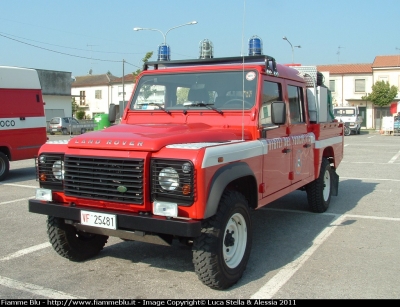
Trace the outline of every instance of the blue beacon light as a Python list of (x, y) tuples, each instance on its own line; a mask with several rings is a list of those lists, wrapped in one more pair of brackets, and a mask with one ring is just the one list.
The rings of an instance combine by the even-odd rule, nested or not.
[(262, 39), (255, 35), (249, 39), (249, 56), (262, 55)]
[(170, 61), (170, 48), (168, 44), (162, 43), (158, 48), (158, 61)]

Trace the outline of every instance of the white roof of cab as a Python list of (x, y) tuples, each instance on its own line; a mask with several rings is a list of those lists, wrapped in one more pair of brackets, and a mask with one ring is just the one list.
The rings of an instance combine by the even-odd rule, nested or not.
[(6, 66), (0, 66), (0, 88), (7, 89), (41, 89), (41, 87), (37, 71), (34, 69), (23, 68)]

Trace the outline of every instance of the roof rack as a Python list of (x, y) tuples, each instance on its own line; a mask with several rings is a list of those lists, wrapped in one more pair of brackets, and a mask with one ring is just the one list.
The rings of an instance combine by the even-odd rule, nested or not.
[(143, 66), (143, 70), (148, 70), (151, 65), (156, 70), (160, 68), (194, 66), (218, 65), (241, 64), (258, 64), (265, 65), (266, 71), (269, 74), (278, 75), (276, 61), (273, 57), (265, 55), (259, 55), (255, 56), (246, 56), (217, 58), (195, 59), (182, 60), (166, 61), (160, 61), (146, 62)]

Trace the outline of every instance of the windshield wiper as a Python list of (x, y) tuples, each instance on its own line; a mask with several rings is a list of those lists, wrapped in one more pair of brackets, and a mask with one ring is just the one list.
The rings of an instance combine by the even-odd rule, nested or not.
[(212, 106), (214, 104), (208, 103), (198, 102), (194, 102), (187, 106), (202, 106), (215, 111), (222, 115), (223, 113), (222, 111)]
[(156, 103), (147, 103), (147, 105), (156, 106), (160, 109), (167, 113), (167, 114), (171, 114), (171, 112), (160, 105)]

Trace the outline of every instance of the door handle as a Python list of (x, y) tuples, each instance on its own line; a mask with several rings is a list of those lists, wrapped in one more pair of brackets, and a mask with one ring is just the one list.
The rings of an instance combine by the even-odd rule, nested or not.
[(310, 148), (311, 146), (311, 144), (307, 144), (309, 143), (305, 144), (302, 146), (305, 148)]
[(284, 154), (291, 152), (291, 149), (286, 148), (282, 150), (282, 153), (286, 153)]

